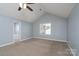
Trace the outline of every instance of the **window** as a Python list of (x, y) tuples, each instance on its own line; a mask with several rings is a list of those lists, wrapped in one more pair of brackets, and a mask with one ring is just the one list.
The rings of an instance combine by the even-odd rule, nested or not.
[(40, 34), (49, 35), (51, 35), (51, 23), (43, 23), (45, 24), (40, 24)]

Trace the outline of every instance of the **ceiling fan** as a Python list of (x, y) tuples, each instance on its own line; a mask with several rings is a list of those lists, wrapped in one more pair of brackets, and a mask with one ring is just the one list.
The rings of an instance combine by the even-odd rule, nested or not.
[(22, 9), (26, 9), (26, 8), (31, 11), (33, 11), (33, 9), (29, 6), (27, 5), (33, 4), (35, 3), (19, 3), (20, 7), (19, 5), (18, 11), (21, 11)]

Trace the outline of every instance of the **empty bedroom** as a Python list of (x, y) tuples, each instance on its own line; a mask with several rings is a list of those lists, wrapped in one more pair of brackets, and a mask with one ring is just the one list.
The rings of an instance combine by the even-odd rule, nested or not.
[(78, 37), (79, 33), (79, 4), (77, 3), (0, 3), (0, 56), (79, 56), (79, 35)]

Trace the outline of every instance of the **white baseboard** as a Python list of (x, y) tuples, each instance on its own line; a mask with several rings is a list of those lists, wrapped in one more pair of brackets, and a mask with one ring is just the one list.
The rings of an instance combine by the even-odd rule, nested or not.
[(10, 42), (0, 45), (0, 47), (2, 47), (10, 45), (16, 43), (14, 42)]
[(69, 41), (63, 40), (59, 40), (55, 39), (45, 38), (38, 37), (34, 37), (32, 38), (36, 38), (48, 40), (56, 41), (63, 42), (67, 42)]
[(28, 39), (23, 39), (19, 41), (15, 41), (6, 43), (1, 45), (0, 46), (1, 47), (7, 46), (15, 43), (16, 42), (18, 42), (30, 39), (32, 38), (26, 38)]
[(72, 49), (69, 41), (68, 44), (67, 42), (69, 49), (70, 47), (71, 53), (74, 55), (72, 56), (76, 56), (76, 52), (75, 49)]
[(31, 37), (29, 38), (28, 38), (20, 40), (21, 41), (27, 40), (33, 38)]

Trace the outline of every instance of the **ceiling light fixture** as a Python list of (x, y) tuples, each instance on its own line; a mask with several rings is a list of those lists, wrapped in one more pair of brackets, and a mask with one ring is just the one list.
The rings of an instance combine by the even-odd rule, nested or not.
[(19, 5), (22, 9), (23, 5), (22, 2), (21, 4), (20, 2)]
[(25, 2), (23, 5), (24, 10), (25, 9), (26, 9), (27, 4)]
[(25, 3), (19, 3), (19, 6), (22, 8), (26, 9), (27, 4)]

